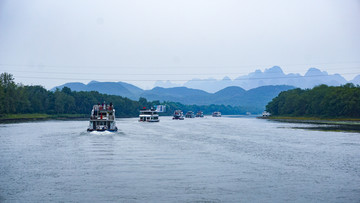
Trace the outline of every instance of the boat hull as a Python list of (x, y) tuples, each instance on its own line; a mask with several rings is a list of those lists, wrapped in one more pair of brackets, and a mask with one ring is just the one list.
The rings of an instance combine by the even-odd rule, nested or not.
[(161, 120), (144, 120), (146, 121), (142, 120), (137, 120), (140, 122), (159, 122)]
[(116, 129), (87, 129), (88, 132), (94, 132), (92, 131), (102, 132), (106, 131), (111, 132), (117, 132), (118, 131), (117, 127)]

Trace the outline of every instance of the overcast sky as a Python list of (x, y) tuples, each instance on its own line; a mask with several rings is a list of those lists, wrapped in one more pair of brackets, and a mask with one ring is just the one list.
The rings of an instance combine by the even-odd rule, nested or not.
[(249, 1), (231, 0), (62, 0), (0, 0), (0, 72), (11, 72), (19, 83), (41, 85), (49, 89), (69, 81), (86, 83), (91, 80), (106, 81), (124, 81), (137, 85), (142, 88), (152, 88), (155, 80), (172, 80), (176, 83), (182, 83), (193, 78), (213, 78), (220, 79), (227, 75), (233, 79), (241, 75), (245, 75), (258, 69), (263, 70), (278, 65), (287, 73), (298, 73), (303, 74), (311, 67), (316, 67), (329, 73), (340, 73), (348, 80), (360, 74), (360, 0), (301, 0), (297, 1), (279, 0), (253, 0)]

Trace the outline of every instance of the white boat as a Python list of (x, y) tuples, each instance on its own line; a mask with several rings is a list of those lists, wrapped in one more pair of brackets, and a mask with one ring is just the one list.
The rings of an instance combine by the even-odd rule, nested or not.
[(203, 112), (202, 111), (198, 111), (196, 114), (196, 117), (204, 117)]
[(105, 104), (99, 105), (101, 104), (95, 105), (94, 105), (92, 110), (91, 113), (89, 125), (87, 131), (116, 131), (119, 129), (116, 127), (115, 114), (115, 110), (111, 102), (109, 105)]
[(182, 111), (180, 110), (175, 110), (173, 116), (172, 120), (173, 119), (174, 120), (184, 120), (184, 116)]
[(188, 111), (185, 116), (185, 118), (195, 118), (195, 114), (191, 111)]
[(212, 113), (212, 117), (221, 117), (221, 112), (217, 111)]
[(263, 117), (267, 117), (271, 116), (271, 113), (270, 113), (266, 111), (265, 110), (262, 114)]
[(152, 109), (146, 109), (140, 110), (139, 121), (140, 122), (157, 122), (161, 121), (159, 119), (159, 115), (157, 111), (156, 110), (151, 108)]

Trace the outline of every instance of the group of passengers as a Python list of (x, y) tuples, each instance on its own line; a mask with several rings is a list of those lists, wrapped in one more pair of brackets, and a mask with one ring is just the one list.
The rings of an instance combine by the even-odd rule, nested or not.
[(113, 105), (111, 101), (110, 104), (106, 104), (104, 101), (102, 104), (98, 103), (97, 105), (94, 105), (94, 115), (98, 115), (98, 112), (102, 110), (113, 110)]

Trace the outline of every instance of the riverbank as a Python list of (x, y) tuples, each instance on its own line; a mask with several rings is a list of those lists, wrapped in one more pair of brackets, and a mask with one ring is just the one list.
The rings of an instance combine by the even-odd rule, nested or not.
[(270, 116), (268, 117), (259, 117), (257, 118), (265, 119), (281, 121), (292, 122), (308, 123), (325, 124), (356, 124), (360, 125), (360, 118), (329, 118), (309, 117), (295, 117), (275, 116)]
[(17, 122), (33, 121), (42, 120), (47, 120), (54, 119), (58, 120), (77, 119), (84, 119), (89, 117), (89, 115), (85, 114), (58, 114), (54, 115), (46, 114), (7, 114), (5, 115), (0, 115), (0, 123)]
[(272, 116), (268, 117), (257, 117), (260, 119), (266, 119), (280, 122), (295, 123), (314, 124), (314, 126), (302, 127), (296, 127), (299, 128), (306, 129), (336, 131), (347, 131), (360, 132), (360, 118), (330, 118), (308, 117), (295, 117), (275, 116)]

